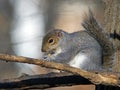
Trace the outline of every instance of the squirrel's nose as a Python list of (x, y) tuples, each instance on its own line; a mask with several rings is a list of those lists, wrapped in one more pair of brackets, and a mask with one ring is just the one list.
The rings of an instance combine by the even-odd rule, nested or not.
[(42, 52), (46, 52), (46, 49), (44, 48), (41, 49)]
[(45, 52), (43, 48), (40, 50), (43, 52)]

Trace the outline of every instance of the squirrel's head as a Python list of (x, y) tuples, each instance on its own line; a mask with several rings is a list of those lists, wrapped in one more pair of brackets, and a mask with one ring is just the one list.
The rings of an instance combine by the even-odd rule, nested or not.
[(60, 42), (64, 36), (65, 33), (67, 33), (61, 30), (56, 29), (58, 30), (53, 30), (47, 33), (43, 39), (41, 52), (42, 51), (43, 52), (50, 52), (55, 51), (58, 47), (59, 49)]

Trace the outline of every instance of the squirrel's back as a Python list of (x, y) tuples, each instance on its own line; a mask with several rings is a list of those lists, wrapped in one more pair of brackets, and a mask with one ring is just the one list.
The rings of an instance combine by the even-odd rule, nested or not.
[(85, 31), (80, 31), (72, 33), (71, 32), (71, 36), (74, 40), (76, 42), (80, 44), (80, 47), (91, 47), (100, 48), (101, 50), (101, 47), (98, 41), (93, 37), (86, 31), (84, 30)]

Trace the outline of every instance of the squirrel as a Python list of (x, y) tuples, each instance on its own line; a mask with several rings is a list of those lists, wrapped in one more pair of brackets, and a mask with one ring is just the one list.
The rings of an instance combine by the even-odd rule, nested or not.
[[(90, 15), (86, 17), (82, 24), (85, 29), (84, 31), (79, 31), (71, 33), (68, 33), (62, 30), (58, 29), (53, 30), (49, 32), (45, 35), (43, 39), (41, 51), (44, 53), (43, 56), (43, 58), (44, 60), (53, 61), (60, 63), (67, 64), (74, 67), (82, 69), (89, 71), (95, 71), (102, 70), (103, 66), (103, 54), (104, 46), (108, 44), (102, 44), (109, 42), (106, 38), (106, 36), (104, 35), (100, 37), (96, 37), (99, 35), (94, 35), (89, 31), (92, 30), (102, 30), (102, 31), (98, 31), (99, 34), (99, 32), (103, 33), (103, 30), (102, 29), (94, 17), (91, 11), (90, 14)], [(99, 39), (102, 37), (106, 39), (103, 40)], [(107, 51), (109, 49), (109, 45), (108, 47)], [(106, 42), (103, 41), (106, 40)], [(91, 30), (88, 30), (89, 29)]]

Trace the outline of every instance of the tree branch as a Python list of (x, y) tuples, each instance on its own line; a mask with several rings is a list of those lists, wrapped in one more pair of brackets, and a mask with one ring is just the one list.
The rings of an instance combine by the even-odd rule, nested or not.
[[(0, 54), (0, 59), (8, 62), (16, 62), (25, 63), (39, 65), (43, 67), (49, 68), (56, 69), (69, 72), (76, 75), (79, 75), (89, 80), (90, 81), (95, 84), (110, 85), (116, 86), (120, 86), (120, 75), (118, 74), (117, 74), (110, 72), (97, 72), (99, 73), (94, 72), (90, 72), (83, 70), (77, 68), (71, 67), (67, 65), (59, 64), (61, 63), (49, 62), (44, 60), (29, 58), (18, 56), (8, 55), (4, 54)], [(10, 81), (9, 84), (10, 86)]]

